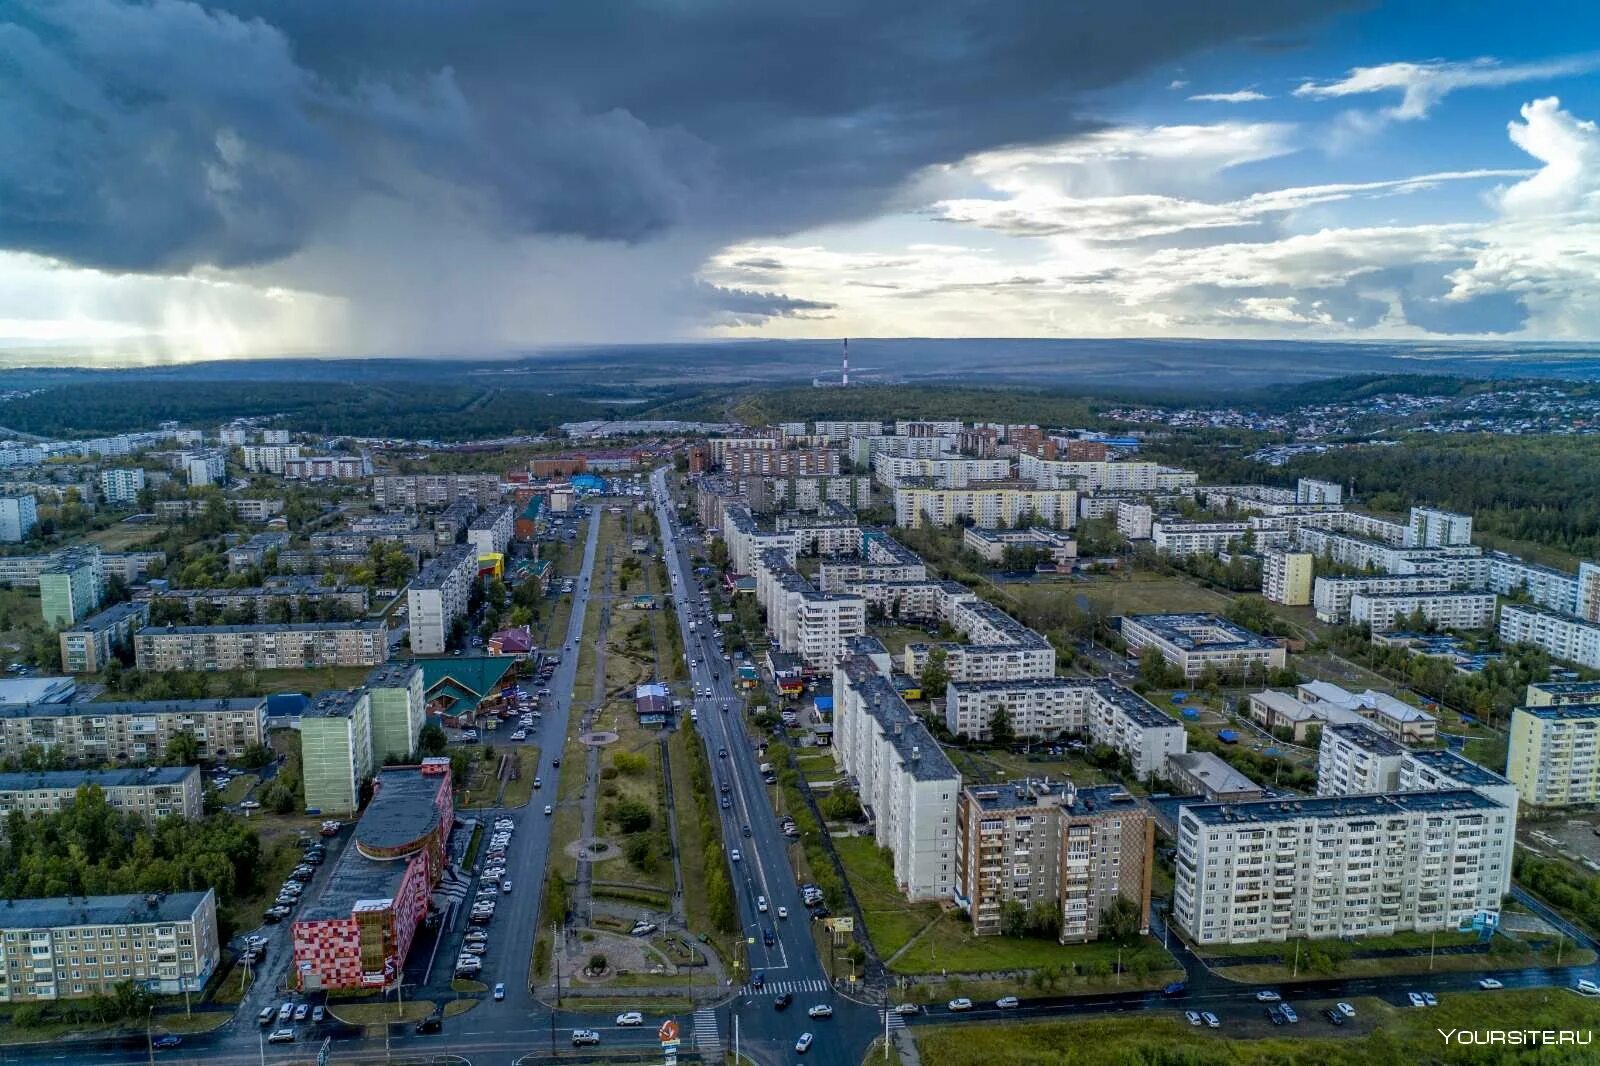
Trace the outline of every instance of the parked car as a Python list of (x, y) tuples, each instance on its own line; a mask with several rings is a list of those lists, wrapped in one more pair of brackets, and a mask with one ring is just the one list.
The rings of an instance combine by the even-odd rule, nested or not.
[(1207, 1027), (1215, 1029), (1220, 1027), (1220, 1020), (1213, 1012), (1202, 1012), (1202, 1017), (1205, 1022)]
[(1575, 990), (1580, 994), (1587, 996), (1593, 996), (1600, 995), (1600, 984), (1586, 979), (1580, 979), (1575, 986)]
[(1192, 1010), (1185, 1012), (1185, 1017), (1189, 1024), (1197, 1027), (1202, 1025), (1202, 1019), (1199, 1013)]
[(276, 1016), (276, 1008), (269, 1005), (261, 1008), (258, 1014), (258, 1024), (265, 1027), (272, 1023)]
[(947, 1005), (948, 1010), (955, 1012), (971, 1011), (973, 1005), (971, 999), (964, 997), (959, 997), (949, 1001)]
[(1256, 994), (1257, 1001), (1263, 1003), (1278, 1003), (1281, 999), (1280, 994), (1275, 991), (1269, 990), (1260, 990)]
[(304, 1022), (309, 1016), (310, 1009), (308, 1004), (303, 1003), (296, 1006), (293, 1016), (294, 1022)]
[(1341, 1001), (1334, 1006), (1347, 1018), (1353, 1018), (1356, 1014), (1356, 1010), (1353, 1005), (1347, 1002)]
[(1286, 1019), (1281, 1011), (1276, 1006), (1269, 1006), (1265, 1008), (1266, 1016), (1273, 1026), (1282, 1026), (1286, 1023)]
[(322, 1005), (316, 1005), (311, 1012), (311, 1021), (315, 1024), (320, 1024), (325, 1020), (326, 1014), (326, 1008)]
[(1299, 1019), (1297, 1014), (1290, 1004), (1284, 1003), (1279, 1009), (1288, 1023), (1293, 1024), (1297, 1024)]
[(277, 1017), (280, 1022), (286, 1022), (292, 1019), (294, 1011), (294, 1004), (289, 1001), (285, 1001), (279, 1007), (277, 1013)]
[(1480, 989), (1493, 990), (1500, 989), (1504, 987), (1502, 982), (1496, 979), (1487, 977), (1482, 979), (1478, 982)]
[(1322, 1012), (1323, 1016), (1334, 1026), (1342, 1026), (1346, 1020), (1344, 1015), (1335, 1008), (1329, 1008)]
[(1414, 1008), (1424, 1008), (1426, 1005), (1422, 996), (1416, 992), (1408, 992), (1407, 995), (1410, 1006)]

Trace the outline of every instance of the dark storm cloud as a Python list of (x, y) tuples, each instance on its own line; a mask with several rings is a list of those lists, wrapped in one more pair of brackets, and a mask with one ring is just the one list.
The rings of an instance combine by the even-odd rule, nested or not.
[(1341, 0), (1133, 0), (1117, 4), (1064, 0), (897, 0), (752, 3), (747, 0), (338, 0), (147, 0), (13, 0), (0, 6), (0, 246), (118, 269), (165, 270), (270, 262), (313, 242), (360, 197), (385, 196), (468, 219), (488, 233), (635, 242), (687, 227), (721, 241), (858, 217), (880, 209), (910, 174), (982, 149), (1062, 137), (1092, 126), (1077, 99), (1201, 47), (1294, 31)]
[(746, 325), (757, 324), (773, 318), (831, 318), (827, 313), (836, 307), (831, 303), (794, 297), (779, 293), (715, 285), (697, 281), (693, 287), (697, 302), (708, 319), (722, 325)]

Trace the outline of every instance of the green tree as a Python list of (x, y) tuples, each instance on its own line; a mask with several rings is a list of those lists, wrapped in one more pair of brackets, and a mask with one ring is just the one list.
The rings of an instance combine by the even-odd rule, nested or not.
[(435, 723), (429, 722), (422, 727), (418, 739), (418, 751), (424, 756), (437, 756), (443, 754), (447, 746), (447, 738), (442, 728)]
[(169, 739), (163, 758), (164, 763), (169, 766), (188, 766), (198, 764), (200, 757), (200, 747), (198, 739), (190, 732), (182, 731), (175, 734)]
[(944, 698), (950, 679), (947, 664), (947, 654), (943, 648), (935, 647), (930, 650), (924, 664), (920, 679), (921, 688), (925, 699), (932, 700)]
[(1003, 704), (997, 707), (990, 720), (989, 727), (990, 740), (995, 745), (1001, 747), (1008, 747), (1015, 742), (1016, 737), (1011, 714), (1008, 708)]

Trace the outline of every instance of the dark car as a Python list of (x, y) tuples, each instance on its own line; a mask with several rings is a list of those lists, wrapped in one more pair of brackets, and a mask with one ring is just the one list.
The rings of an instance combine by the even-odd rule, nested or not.
[(774, 935), (771, 929), (763, 929), (763, 939), (764, 945), (770, 947), (774, 945), (775, 939)]
[(752, 973), (751, 983), (754, 989), (761, 990), (764, 986), (765, 978), (764, 971), (759, 970)]
[(425, 1017), (418, 1022), (415, 1028), (416, 1034), (427, 1034), (441, 1032), (443, 1016), (441, 1013), (436, 1012)]
[(785, 992), (776, 997), (774, 1004), (775, 1010), (782, 1011), (786, 1009), (793, 1001), (793, 994)]
[(152, 1042), (152, 1047), (156, 1050), (165, 1050), (175, 1048), (181, 1045), (182, 1041), (181, 1037), (171, 1034), (166, 1034), (156, 1038)]
[(1341, 1012), (1334, 1008), (1328, 1008), (1322, 1012), (1324, 1016), (1329, 1022), (1335, 1026), (1342, 1026), (1345, 1022), (1345, 1017)]
[(1267, 1007), (1265, 1011), (1266, 1016), (1274, 1026), (1282, 1026), (1286, 1024), (1286, 1019), (1281, 1010), (1276, 1007)]

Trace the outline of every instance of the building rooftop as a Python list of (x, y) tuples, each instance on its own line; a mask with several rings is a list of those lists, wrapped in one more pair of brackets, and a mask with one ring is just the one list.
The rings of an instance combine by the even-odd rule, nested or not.
[(396, 859), (375, 859), (363, 854), (362, 848), (384, 851), (417, 843), (438, 826), (442, 814), (434, 804), (441, 785), (449, 789), (449, 776), (425, 773), (418, 766), (382, 768), (375, 777), (373, 798), (355, 825), (353, 842), (343, 850), (323, 891), (303, 908), (296, 921), (313, 921), (348, 918), (360, 904), (370, 901), (390, 901), (404, 876), (407, 864)]
[(363, 694), (362, 690), (333, 689), (319, 692), (312, 696), (309, 703), (301, 712), (302, 718), (349, 718), (356, 712)]
[(409, 687), (412, 679), (421, 669), (415, 661), (393, 660), (374, 667), (365, 678), (363, 684), (367, 689), (400, 688)]
[(1516, 713), (1528, 714), (1543, 720), (1552, 721), (1569, 721), (1600, 720), (1600, 702), (1595, 703), (1585, 703), (1530, 707), (1526, 706), (1517, 708)]
[(1053, 782), (1046, 778), (970, 786), (964, 790), (970, 800), (986, 813), (1044, 807), (1057, 807), (1071, 814), (1086, 814), (1114, 810), (1138, 810), (1138, 801), (1120, 785), (1106, 785), (1082, 788), (1073, 786), (1070, 782)]
[(1412, 759), (1448, 776), (1453, 780), (1468, 787), (1484, 787), (1510, 784), (1507, 779), (1453, 751), (1445, 749), (1423, 749), (1409, 752)]
[(264, 706), (264, 697), (233, 699), (208, 698), (204, 699), (93, 702), (78, 700), (71, 700), (59, 703), (0, 704), (0, 718), (38, 718), (68, 716), (97, 716), (181, 714), (260, 711)]
[(66, 627), (67, 632), (97, 632), (119, 626), (132, 617), (147, 617), (149, 609), (147, 602), (130, 600), (118, 603), (87, 618), (75, 625)]
[(81, 897), (57, 897), (9, 900), (0, 905), (0, 925), (9, 930), (57, 928), (90, 925), (119, 925), (187, 921), (211, 893), (209, 889), (204, 892), (190, 892), (142, 895), (136, 894)]
[(1379, 732), (1364, 722), (1343, 722), (1331, 723), (1325, 727), (1327, 733), (1338, 736), (1350, 743), (1376, 756), (1385, 757), (1404, 755), (1408, 749), (1398, 742)]
[(269, 634), (291, 632), (338, 632), (354, 630), (381, 630), (387, 628), (384, 619), (364, 619), (346, 621), (276, 623), (220, 625), (164, 626), (149, 626), (139, 631), (141, 635), (157, 636), (166, 635), (200, 635), (210, 633), (250, 633)]
[(1366, 710), (1395, 722), (1434, 721), (1434, 716), (1402, 701), (1391, 695), (1371, 689), (1358, 693), (1352, 693), (1333, 683), (1319, 680), (1301, 683), (1297, 688), (1302, 697), (1307, 696), (1356, 713)]
[(1124, 616), (1124, 622), (1131, 622), (1155, 634), (1169, 643), (1186, 650), (1233, 648), (1238, 649), (1275, 648), (1277, 643), (1215, 614), (1199, 613), (1175, 613), (1171, 614), (1144, 614)]
[(414, 576), (409, 585), (410, 588), (421, 590), (441, 587), (463, 564), (464, 560), (470, 560), (476, 566), (476, 553), (466, 545), (453, 545), (432, 559)]
[(1467, 810), (1489, 811), (1500, 807), (1495, 802), (1470, 789), (1346, 796), (1327, 796), (1187, 805), (1183, 812), (1209, 825), (1244, 825), (1315, 818), (1337, 819), (1352, 818), (1378, 818), (1416, 813), (1442, 813)]
[(1211, 793), (1220, 794), (1261, 791), (1261, 786), (1212, 752), (1190, 752), (1181, 754), (1168, 754), (1169, 763), (1182, 769), (1186, 774), (1202, 783)]
[(904, 768), (917, 780), (959, 779), (958, 772), (921, 720), (908, 706), (890, 680), (882, 676), (871, 659), (862, 655), (850, 655), (839, 663), (860, 696), (863, 710), (874, 719), (881, 734), (895, 750)]
[(0, 773), (0, 792), (73, 789), (83, 786), (96, 786), (104, 789), (116, 787), (175, 785), (192, 776), (199, 777), (199, 768), (194, 766), (174, 766), (170, 767), (126, 768), (98, 770), (31, 771)]
[(1592, 697), (1595, 701), (1600, 702), (1600, 679), (1589, 681), (1551, 681), (1530, 683), (1528, 687), (1529, 691), (1538, 691), (1556, 698), (1575, 697), (1571, 702), (1587, 702), (1586, 697)]

